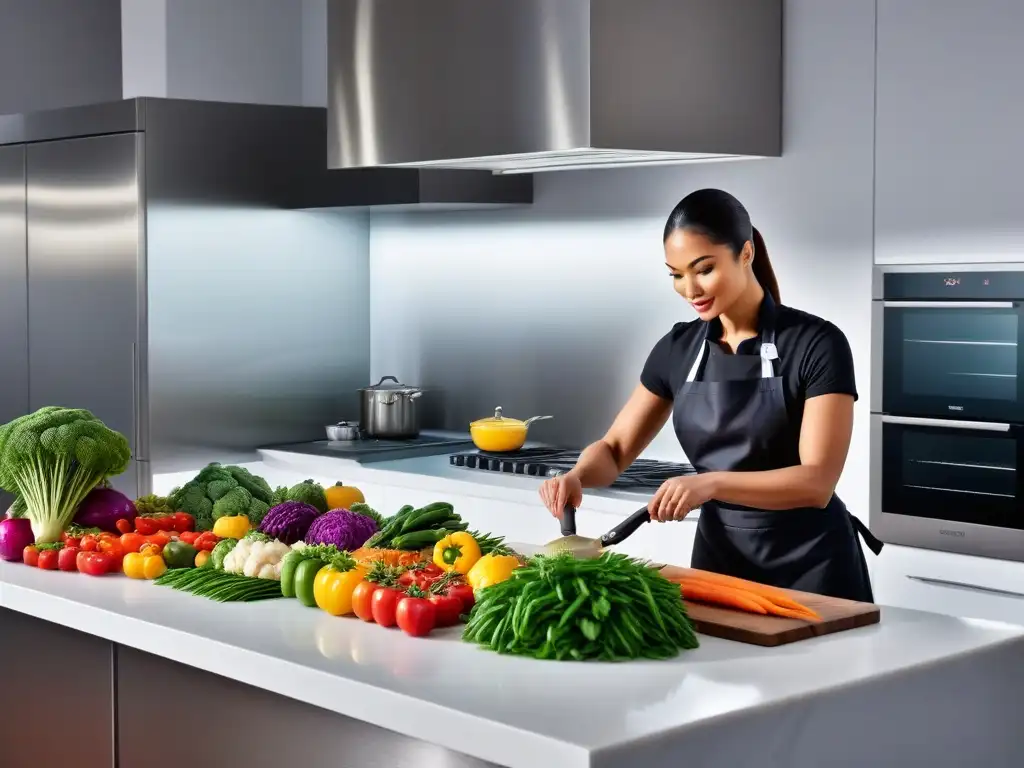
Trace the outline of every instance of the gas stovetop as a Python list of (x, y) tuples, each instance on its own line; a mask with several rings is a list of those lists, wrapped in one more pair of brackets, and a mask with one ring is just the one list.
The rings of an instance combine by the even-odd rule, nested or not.
[[(450, 458), (451, 465), (470, 469), (536, 477), (551, 477), (570, 470), (578, 460), (581, 451), (552, 448), (529, 448), (513, 452), (503, 453), (474, 452), (452, 454)], [(667, 479), (684, 475), (696, 474), (694, 468), (688, 464), (638, 459), (612, 484), (612, 488), (627, 490), (655, 490)]]

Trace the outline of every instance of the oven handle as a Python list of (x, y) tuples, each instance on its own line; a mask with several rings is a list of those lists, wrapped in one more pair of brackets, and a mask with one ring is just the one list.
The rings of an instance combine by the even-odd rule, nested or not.
[(933, 586), (948, 587), (970, 591), (1024, 599), (1024, 593), (1013, 591), (949, 580), (913, 575), (908, 574), (905, 578)]
[(977, 308), (1013, 308), (1017, 305), (1011, 301), (887, 301), (883, 301), (882, 305), (886, 308), (932, 308), (937, 309), (960, 308), (968, 309)]
[(985, 422), (979, 422), (933, 418), (898, 416), (885, 414), (881, 416), (882, 423), (911, 426), (918, 426), (944, 428), (965, 429), (998, 432), (1010, 432), (1011, 424), (1007, 423)]

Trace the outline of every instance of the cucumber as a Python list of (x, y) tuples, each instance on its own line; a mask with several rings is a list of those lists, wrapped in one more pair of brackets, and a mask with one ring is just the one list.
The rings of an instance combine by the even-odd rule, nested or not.
[(426, 507), (423, 511), (418, 511), (409, 515), (406, 519), (402, 527), (402, 534), (418, 530), (425, 530), (437, 527), (452, 520), (453, 513), (450, 508), (439, 507), (435, 508)]
[(416, 551), (435, 544), (450, 533), (447, 529), (439, 528), (440, 529), (421, 530), (402, 534), (394, 538), (391, 542), (391, 546), (395, 549), (399, 549), (409, 551)]
[(296, 598), (295, 579), (296, 571), (299, 565), (305, 558), (300, 550), (293, 550), (284, 557), (281, 568), (281, 588), (282, 596), (286, 598)]

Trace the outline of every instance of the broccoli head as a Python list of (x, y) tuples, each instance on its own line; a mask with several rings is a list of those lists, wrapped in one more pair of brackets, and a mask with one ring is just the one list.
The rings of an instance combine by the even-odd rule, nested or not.
[(301, 502), (312, 506), (322, 514), (328, 511), (328, 507), (324, 487), (311, 479), (308, 479), (289, 488), (282, 487), (275, 490), (273, 499), (274, 505), (289, 501)]
[(273, 502), (273, 491), (263, 479), (238, 466), (210, 463), (191, 481), (180, 488), (174, 489), (168, 499), (175, 509), (187, 512), (195, 518), (197, 530), (211, 530), (216, 519), (227, 516), (245, 515), (254, 526), (259, 524)]
[(131, 460), (130, 448), (126, 438), (108, 427), (87, 410), (48, 406), (0, 426), (0, 487), (14, 493), (29, 520), (38, 544), (55, 542), (70, 523), (79, 505), (88, 493), (109, 478), (125, 471)]

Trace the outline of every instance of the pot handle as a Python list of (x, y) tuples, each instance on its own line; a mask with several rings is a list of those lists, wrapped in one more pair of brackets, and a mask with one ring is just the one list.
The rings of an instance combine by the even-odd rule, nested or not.
[(392, 376), (383, 376), (374, 387), (380, 387), (381, 384), (386, 381), (391, 381), (398, 385), (401, 385), (401, 383), (396, 377)]
[(415, 391), (405, 395), (408, 400), (414, 400), (422, 396), (422, 391)]
[(526, 419), (524, 423), (525, 427), (537, 421), (554, 419), (552, 415), (547, 415), (545, 416), (537, 416)]

